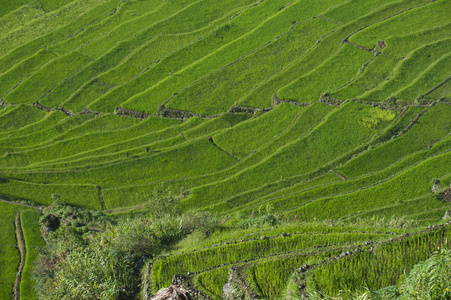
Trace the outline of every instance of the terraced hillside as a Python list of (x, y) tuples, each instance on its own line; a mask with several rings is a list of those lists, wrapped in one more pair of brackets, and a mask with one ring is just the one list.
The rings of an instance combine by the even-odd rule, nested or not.
[[(236, 275), (244, 292), (264, 299), (304, 293), (336, 296), (340, 288), (353, 289), (346, 277), (338, 288), (331, 284), (342, 270), (362, 268), (361, 260), (384, 257), (391, 246), (422, 254), (402, 262), (392, 258), (398, 269), (409, 268), (433, 254), (420, 247), (440, 244), (449, 234), (447, 225), (429, 233), (423, 226), (439, 223), (450, 208), (451, 160), (451, 32), (451, 0), (224, 0), (220, 1), (154, 0), (35, 0), (31, 2), (15, 0), (0, 4), (0, 206), (4, 207), (0, 224), (0, 299), (11, 299), (14, 288), (16, 298), (36, 299), (31, 270), (39, 248), (45, 244), (39, 236), (38, 208), (57, 202), (103, 212), (116, 217), (146, 213), (157, 197), (176, 196), (180, 212), (195, 210), (212, 213), (231, 226), (271, 216), (298, 224), (283, 231), (293, 234), (279, 238), (282, 229), (267, 229), (266, 238), (249, 239), (221, 236), (184, 253), (155, 258), (145, 269), (143, 295), (169, 285), (175, 274), (191, 273), (185, 281), (203, 297), (221, 298), (224, 284)], [(393, 218), (405, 218), (417, 225), (407, 230), (355, 225), (358, 220)], [(369, 281), (354, 284), (376, 290), (395, 283), (394, 276), (379, 282), (372, 268)], [(389, 239), (408, 232), (414, 237)], [(328, 226), (339, 221), (348, 225), (340, 227)], [(322, 220), (329, 225), (305, 225)]]

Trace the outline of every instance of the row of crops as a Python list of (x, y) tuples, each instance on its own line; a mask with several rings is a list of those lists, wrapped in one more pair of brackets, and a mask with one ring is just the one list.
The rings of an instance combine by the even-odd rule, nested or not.
[(187, 275), (183, 279), (212, 299), (223, 299), (224, 285), (231, 284), (247, 295), (253, 295), (259, 298), (275, 299), (290, 295), (296, 297), (321, 290), (324, 296), (334, 297), (347, 290), (369, 288), (374, 291), (395, 285), (403, 274), (408, 274), (414, 265), (428, 258), (436, 251), (449, 246), (449, 225), (426, 230), (420, 233), (395, 235), (374, 232), (370, 233), (343, 232), (339, 233), (314, 233), (294, 234), (262, 240), (235, 242), (154, 259), (148, 266), (149, 283), (154, 293), (163, 286), (169, 285), (174, 274)]
[[(300, 223), (284, 237), (274, 228), (253, 238), (231, 237), (225, 232), (181, 253), (155, 259), (148, 275), (152, 293), (169, 284), (175, 274), (190, 274), (189, 279), (201, 293), (220, 299), (232, 266), (245, 284), (244, 290), (263, 298), (276, 298), (296, 292), (304, 284), (334, 297), (342, 289), (365, 283), (352, 278), (361, 271), (368, 275), (368, 287), (374, 290), (394, 284), (400, 273), (383, 273), (380, 262), (388, 258), (398, 270), (402, 264), (406, 270), (431, 255), (438, 240), (449, 233), (445, 229), (379, 245), (375, 245), (394, 236), (367, 228), (342, 228), (334, 226), (335, 221), (356, 222), (361, 219), (403, 217), (419, 225), (438, 223), (450, 208), (446, 196), (451, 184), (451, 120), (451, 62), (449, 50), (451, 43), (450, 0), (324, 0), (229, 0), (223, 1), (189, 0), (35, 0), (30, 3), (16, 0), (0, 5), (0, 198), (2, 217), (0, 223), (0, 299), (9, 299), (20, 260), (14, 224), (19, 211), (27, 252), (20, 289), (23, 298), (36, 299), (30, 271), (42, 242), (37, 224), (39, 213), (18, 205), (17, 201), (44, 207), (56, 201), (120, 216), (145, 212), (154, 200), (170, 195), (177, 199), (179, 211), (200, 210), (216, 215), (229, 225), (252, 224), (268, 215)], [(305, 278), (294, 274), (303, 265), (315, 266)], [(329, 225), (318, 228), (299, 225), (314, 220), (324, 221)], [(338, 286), (332, 284), (342, 272), (348, 274)], [(335, 261), (334, 257), (348, 251), (353, 254)], [(413, 249), (411, 257), (403, 258), (404, 249)]]

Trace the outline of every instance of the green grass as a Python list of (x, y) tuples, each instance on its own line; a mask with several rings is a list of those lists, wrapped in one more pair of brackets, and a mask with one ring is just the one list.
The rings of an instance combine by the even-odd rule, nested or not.
[[(295, 59), (305, 53), (315, 41), (335, 27), (332, 23), (319, 19), (315, 19), (310, 22), (298, 24), (288, 33), (261, 49), (243, 58), (229, 66), (214, 73), (209, 75), (175, 96), (167, 105), (168, 107), (192, 111), (203, 114), (213, 114), (227, 109), (249, 91), (257, 84), (281, 70), (289, 64)], [(203, 99), (201, 102), (197, 100), (199, 97)]]
[(278, 92), (279, 97), (286, 100), (293, 100), (301, 102), (309, 102), (318, 100), (321, 95), (339, 88), (352, 80), (357, 76), (362, 69), (364, 64), (370, 60), (374, 54), (348, 44), (343, 44), (339, 52), (315, 70), (285, 87)]
[[(132, 26), (121, 26), (130, 28), (119, 30), (121, 35), (114, 37), (109, 34), (100, 40), (105, 40), (108, 44), (97, 45), (96, 42), (88, 44), (86, 47), (81, 48), (80, 52), (96, 59), (93, 63), (87, 66), (80, 72), (68, 80), (57, 87), (43, 102), (44, 104), (52, 107), (60, 103), (61, 99), (66, 99), (78, 89), (82, 84), (98, 75), (111, 69), (120, 63), (134, 52), (143, 46), (156, 35), (164, 33), (176, 33), (180, 28), (173, 26), (179, 22), (183, 22), (186, 32), (197, 30), (208, 25), (210, 21), (224, 13), (231, 6), (224, 6), (222, 10), (216, 9), (209, 14), (207, 12), (203, 20), (186, 17), (193, 14), (193, 11), (202, 10), (206, 12), (209, 7), (200, 4), (194, 4), (164, 19), (164, 13), (157, 14), (161, 21), (157, 18), (154, 25), (149, 26), (147, 22), (132, 22), (140, 26), (136, 28)], [(112, 49), (106, 48), (117, 38), (123, 39), (123, 36), (131, 35), (131, 33), (137, 33), (128, 40), (119, 42)], [(67, 108), (80, 111), (87, 103), (81, 103), (70, 104)], [(103, 52), (101, 56), (96, 55), (99, 47)]]
[(448, 135), (451, 129), (451, 124), (448, 117), (451, 112), (451, 107), (445, 104), (439, 103), (431, 108), (425, 113), (420, 118), (411, 129), (402, 136), (396, 139), (390, 141), (357, 157), (338, 169), (342, 173), (349, 178), (354, 178), (363, 175), (379, 171), (385, 168), (410, 154), (425, 148), (430, 147)]
[(341, 5), (325, 13), (324, 12), (324, 16), (342, 24), (345, 24), (354, 20), (354, 19), (371, 12), (386, 4), (396, 2), (392, 0), (372, 0), (363, 2), (363, 3), (357, 0), (353, 0), (345, 2)]
[[(300, 77), (314, 70), (323, 63), (340, 49), (340, 45), (343, 40), (360, 28), (369, 24), (377, 23), (394, 14), (401, 12), (406, 9), (420, 5), (426, 1), (421, 0), (416, 2), (408, 1), (404, 1), (396, 2), (382, 6), (367, 15), (357, 17), (355, 20), (338, 28), (333, 32), (324, 36), (314, 45), (312, 45), (310, 50), (306, 55), (301, 57), (286, 69), (272, 77), (256, 88), (248, 95), (240, 102), (247, 106), (256, 107), (269, 107), (270, 103), (271, 95)], [(339, 5), (336, 9), (340, 9)], [(355, 74), (357, 76), (357, 69)]]
[(396, 35), (388, 37), (385, 41), (386, 47), (382, 51), (382, 53), (399, 58), (405, 57), (412, 51), (425, 45), (442, 40), (450, 37), (451, 35), (450, 28), (451, 30), (451, 23), (441, 26), (434, 27), (430, 29), (425, 30), (404, 35)]
[[(218, 202), (218, 194), (223, 199), (233, 195), (267, 183), (312, 171), (326, 163), (335, 159), (358, 146), (368, 141), (387, 125), (387, 121), (381, 123), (375, 128), (368, 128), (359, 124), (362, 115), (366, 115), (371, 111), (370, 107), (354, 103), (348, 103), (327, 118), (327, 121), (308, 135), (283, 147), (273, 155), (266, 158), (261, 162), (226, 180), (192, 190), (190, 197), (185, 201), (186, 205), (200, 207), (209, 206)], [(312, 157), (312, 153), (317, 154)]]
[(444, 72), (441, 70), (448, 70), (451, 65), (451, 55), (448, 54), (443, 56), (443, 57), (430, 66), (413, 81), (411, 83), (394, 94), (395, 97), (402, 100), (406, 100), (421, 99), (424, 94), (425, 94), (446, 80), (451, 76), (451, 72)]
[(2, 245), (0, 249), (0, 299), (8, 300), (12, 298), (13, 285), (15, 281), (16, 275), (20, 260), (18, 249), (16, 247), (16, 241), (14, 228), (14, 222), (17, 214), (23, 207), (11, 204), (0, 202), (0, 208), (2, 212), (2, 217), (0, 221), (0, 241)]
[(0, 56), (4, 56), (16, 48), (25, 44), (31, 40), (44, 35), (53, 31), (60, 26), (72, 21), (79, 17), (91, 9), (104, 2), (100, 0), (78, 0), (72, 2), (58, 10), (46, 14), (45, 21), (37, 19), (14, 31), (0, 40), (3, 46), (0, 52)]
[[(309, 19), (334, 2), (331, 1), (320, 5), (309, 6), (305, 4), (296, 3), (283, 9), (273, 16), (265, 20), (265, 22), (246, 34), (231, 43), (212, 53), (199, 62), (177, 73), (142, 93), (129, 99), (129, 100), (121, 105), (126, 108), (154, 113), (163, 102), (170, 99), (174, 94), (193, 82), (211, 73), (243, 56), (251, 53), (257, 48), (262, 47), (269, 41), (289, 30), (293, 22), (301, 22)], [(217, 113), (217, 111), (210, 110), (200, 111), (209, 115)]]
[[(147, 120), (136, 125), (125, 129), (106, 132), (93, 132), (83, 135), (83, 131), (78, 131), (77, 127), (73, 128), (74, 134), (71, 135), (76, 136), (69, 139), (64, 139), (50, 144), (43, 147), (39, 147), (13, 154), (5, 157), (1, 160), (5, 166), (25, 166), (34, 163), (45, 161), (53, 161), (62, 158), (69, 161), (69, 157), (80, 155), (82, 153), (118, 143), (123, 143), (130, 144), (129, 139), (136, 138), (146, 140), (148, 144), (153, 141), (148, 139), (148, 135), (153, 135), (164, 128), (181, 122), (177, 120), (154, 118), (148, 118)], [(170, 130), (178, 134), (181, 130), (176, 127)], [(185, 122), (188, 124), (196, 124), (196, 120)], [(161, 132), (155, 139), (161, 139), (163, 134)], [(181, 128), (185, 128), (182, 123)]]
[(441, 1), (431, 2), (426, 5), (409, 10), (401, 14), (388, 19), (377, 24), (364, 29), (360, 31), (351, 37), (350, 41), (369, 48), (373, 48), (377, 43), (377, 42), (385, 39), (393, 35), (402, 35), (431, 28), (449, 23), (449, 20), (447, 12), (451, 9), (451, 4), (447, 1)]
[[(410, 84), (414, 84), (416, 80), (414, 80), (428, 69), (431, 66), (438, 63), (448, 51), (449, 45), (451, 40), (445, 38), (445, 40), (432, 43), (421, 47), (412, 52), (396, 66), (391, 75), (384, 83), (372, 90), (370, 90), (361, 96), (362, 99), (378, 101), (384, 101), (389, 97), (396, 94), (396, 92)], [(418, 95), (414, 95), (416, 96), (405, 99), (413, 102)]]
[[(382, 55), (377, 55), (368, 65), (364, 72), (354, 81), (349, 84), (330, 93), (330, 98), (335, 98), (341, 100), (345, 100), (354, 99), (368, 91), (376, 88), (387, 80), (388, 80), (391, 73), (399, 61), (399, 60), (394, 58), (390, 56)], [(381, 96), (379, 100), (385, 100)]]
[(226, 113), (219, 117), (215, 118), (208, 122), (204, 122), (204, 123), (194, 128), (190, 129), (183, 133), (186, 138), (190, 140), (202, 136), (204, 136), (213, 132), (228, 131), (227, 129), (235, 126), (251, 118), (251, 115), (247, 114), (232, 114)]
[[(45, 13), (41, 10), (33, 7), (29, 5), (25, 5), (21, 6), (5, 15), (2, 14), (7, 10), (4, 3), (2, 3), (2, 13), (0, 13), (0, 28), (2, 29), (0, 33), (0, 39), (12, 31), (16, 30), (20, 26), (22, 26), (30, 21), (43, 16)], [(6, 3), (10, 3), (14, 1), (9, 1)]]
[(31, 106), (27, 105), (19, 105), (12, 109), (11, 109), (0, 117), (0, 130), (5, 132), (7, 131), (16, 130), (39, 121), (44, 118), (47, 114), (46, 112), (37, 109)]
[[(451, 157), (449, 152), (432, 158), (428, 159), (414, 167), (398, 175), (387, 181), (372, 187), (359, 191), (345, 195), (341, 195), (334, 197), (328, 197), (316, 200), (289, 213), (292, 214), (299, 214), (304, 218), (314, 218), (321, 219), (338, 218), (367, 210), (394, 204), (402, 199), (411, 199), (426, 195), (431, 193), (432, 180), (443, 176), (450, 173), (446, 166)], [(327, 207), (327, 209), (320, 209), (319, 207)]]
[[(35, 73), (26, 79), (16, 88), (7, 95), (4, 100), (9, 103), (16, 104), (24, 103), (31, 104), (53, 89), (57, 84), (69, 77), (83, 66), (93, 60), (77, 52), (74, 52), (69, 55), (57, 60), (54, 60), (41, 69), (40, 71)], [(43, 105), (47, 105), (46, 101), (41, 101)]]
[[(49, 140), (58, 136), (74, 127), (94, 118), (90, 115), (81, 115), (69, 118), (64, 114), (58, 111), (55, 111), (48, 114), (49, 115), (40, 121), (21, 128), (20, 130), (16, 130), (10, 133), (6, 132), (3, 139), (0, 142), (4, 154), (10, 148), (12, 152), (15, 147), (30, 147), (35, 146), (38, 144), (44, 144)], [(23, 149), (14, 149), (19, 151)]]
[(41, 236), (40, 231), (39, 218), (41, 215), (39, 211), (31, 210), (23, 211), (20, 213), (21, 223), (25, 241), (26, 247), (26, 257), (24, 269), (22, 273), (20, 288), (20, 294), (21, 298), (28, 299), (36, 299), (35, 286), (35, 282), (33, 278), (33, 263), (36, 259), (39, 252), (39, 248), (45, 245), (45, 243)]
[(249, 120), (235, 127), (221, 133), (213, 136), (215, 143), (223, 149), (231, 153), (236, 157), (241, 159), (262, 147), (266, 143), (279, 134), (291, 124), (296, 116), (303, 109), (300, 107), (293, 107), (293, 105), (283, 103), (273, 110), (255, 119)]
[(31, 201), (43, 205), (51, 205), (53, 202), (58, 201), (84, 208), (99, 210), (103, 209), (99, 200), (98, 193), (95, 185), (91, 185), (41, 184), (31, 183), (19, 180), (9, 179), (2, 179), (1, 185), (0, 197), (6, 199)]

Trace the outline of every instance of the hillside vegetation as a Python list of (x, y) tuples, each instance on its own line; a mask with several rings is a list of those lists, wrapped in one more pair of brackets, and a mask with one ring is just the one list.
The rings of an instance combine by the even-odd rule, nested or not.
[[(412, 270), (425, 270), (427, 261), (449, 256), (451, 181), (451, 0), (109, 0), (12, 0), (0, 4), (0, 209), (0, 299), (48, 299), (147, 299), (173, 282), (190, 290), (197, 299), (223, 299), (224, 291), (236, 298), (283, 299), (350, 299), (363, 296), (378, 299), (404, 299), (415, 290)], [(450, 299), (450, 291), (430, 299)], [(83, 267), (90, 278), (83, 278)]]

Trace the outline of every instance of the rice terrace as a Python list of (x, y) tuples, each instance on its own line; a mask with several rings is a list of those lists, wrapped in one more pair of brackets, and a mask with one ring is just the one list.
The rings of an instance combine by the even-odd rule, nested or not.
[(15, 299), (451, 299), (451, 0), (0, 0), (0, 300)]

